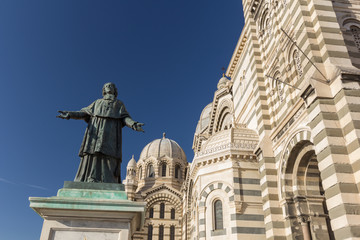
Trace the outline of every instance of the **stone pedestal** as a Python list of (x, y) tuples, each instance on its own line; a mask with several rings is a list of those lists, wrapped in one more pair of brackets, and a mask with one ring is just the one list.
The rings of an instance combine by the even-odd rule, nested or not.
[(100, 183), (68, 182), (64, 182), (64, 188), (59, 190), (57, 196), (53, 197), (30, 197), (30, 207), (40, 215), (44, 220), (40, 240), (97, 240), (101, 239), (106, 240), (130, 240), (132, 235), (136, 230), (141, 228), (144, 220), (145, 207), (146, 203), (134, 202), (127, 200), (127, 196), (124, 190), (124, 185), (120, 184)]

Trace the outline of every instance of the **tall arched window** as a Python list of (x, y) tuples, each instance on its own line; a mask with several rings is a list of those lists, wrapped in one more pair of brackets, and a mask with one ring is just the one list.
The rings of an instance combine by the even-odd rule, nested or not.
[(163, 240), (164, 238), (164, 227), (165, 226), (161, 225), (159, 227), (159, 240)]
[(175, 168), (175, 178), (181, 178), (181, 169), (179, 165), (176, 165)]
[(149, 218), (153, 218), (154, 210), (154, 209), (152, 206), (149, 210)]
[(160, 218), (162, 218), (163, 220), (165, 213), (165, 203), (161, 203), (160, 206)]
[(191, 208), (192, 204), (192, 200), (193, 192), (192, 194), (193, 188), (193, 180), (190, 180), (190, 184), (187, 196), (188, 198), (188, 206), (190, 206)]
[(260, 25), (261, 35), (268, 33), (269, 36), (271, 36), (271, 31), (272, 29), (271, 24), (270, 13), (268, 9), (266, 9), (263, 14), (260, 21)]
[(139, 170), (139, 179), (143, 178), (142, 177), (142, 167), (140, 167)]
[(153, 226), (152, 225), (148, 225), (148, 240), (152, 240), (153, 230)]
[(297, 72), (300, 78), (303, 74), (303, 70), (302, 68), (300, 55), (297, 49), (296, 49), (293, 54), (294, 64)]
[(175, 240), (175, 226), (171, 226), (170, 229), (170, 240)]
[(148, 167), (148, 172), (147, 176), (151, 178), (154, 177), (155, 177), (155, 175), (154, 168), (152, 164), (149, 164)]
[(213, 205), (214, 225), (214, 230), (224, 229), (223, 228), (223, 213), (222, 204), (221, 200), (216, 200)]
[(171, 219), (175, 219), (175, 210), (173, 207), (171, 210)]
[(161, 176), (164, 176), (162, 177), (166, 176), (166, 164), (164, 161), (161, 165)]
[(353, 24), (350, 28), (350, 30), (353, 36), (355, 45), (360, 52), (360, 28), (354, 25)]
[(274, 75), (273, 78), (273, 87), (275, 91), (276, 89), (278, 97), (280, 101), (283, 101), (284, 97), (283, 94), (284, 96), (284, 83), (282, 81), (281, 77), (280, 72), (277, 71)]
[(272, 33), (271, 30), (272, 30), (270, 17), (268, 17), (265, 22), (265, 28), (269, 35), (270, 37)]

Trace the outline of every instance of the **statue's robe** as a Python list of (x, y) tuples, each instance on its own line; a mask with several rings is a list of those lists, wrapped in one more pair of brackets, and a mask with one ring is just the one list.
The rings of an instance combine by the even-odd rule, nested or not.
[(120, 174), (120, 166), (122, 159), (122, 129), (125, 125), (131, 128), (135, 122), (131, 118), (122, 102), (116, 99), (98, 99), (88, 106), (82, 109), (78, 112), (70, 112), (70, 118), (83, 119), (89, 123), (85, 133), (79, 153), (81, 160), (78, 171), (75, 178), (75, 181), (91, 182), (100, 182), (121, 183)]

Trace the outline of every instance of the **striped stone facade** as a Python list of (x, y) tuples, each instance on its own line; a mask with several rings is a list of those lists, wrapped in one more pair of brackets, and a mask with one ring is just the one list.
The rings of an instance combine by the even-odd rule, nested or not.
[(359, 41), (360, 1), (327, 1), (315, 0), (295, 1), (283, 0), (279, 1), (243, 0), (245, 23), (243, 30), (226, 73), (231, 82), (234, 110), (234, 122), (256, 131), (259, 143), (254, 152), (258, 164), (265, 232), (264, 239), (360, 239), (359, 209), (360, 205), (359, 191), (360, 129), (359, 121), (360, 113), (360, 54)]
[[(265, 230), (260, 181), (257, 159), (254, 152), (259, 142), (258, 134), (244, 125), (235, 123), (234, 106), (232, 94), (233, 83), (223, 76), (219, 81), (212, 103), (206, 106), (202, 113), (195, 133), (193, 145), (195, 156), (189, 168), (187, 178), (182, 190), (185, 194), (183, 201), (183, 217), (184, 221), (183, 230), (183, 239), (239, 239), (265, 239)], [(217, 202), (221, 202), (221, 211), (217, 211), (213, 205)], [(221, 224), (220, 229), (216, 225), (219, 215)]]
[[(183, 173), (184, 181), (180, 189), (176, 191), (166, 187), (147, 190), (149, 206), (155, 206), (154, 202), (169, 202), (170, 206), (176, 208), (176, 221), (168, 223), (177, 227), (176, 239), (190, 240), (205, 239), (333, 239), (360, 239), (360, 23), (360, 0), (329, 1), (325, 0), (243, 0), (245, 24), (225, 75), (220, 79), (212, 101), (202, 111), (194, 136), (193, 146), (195, 157)], [(146, 239), (146, 229), (151, 221), (149, 216), (138, 239)], [(153, 238), (158, 239), (158, 232), (154, 229)], [(152, 184), (148, 178), (142, 185)], [(129, 179), (128, 189), (134, 189)], [(139, 163), (137, 171), (142, 171)], [(164, 220), (159, 219), (154, 226)]]

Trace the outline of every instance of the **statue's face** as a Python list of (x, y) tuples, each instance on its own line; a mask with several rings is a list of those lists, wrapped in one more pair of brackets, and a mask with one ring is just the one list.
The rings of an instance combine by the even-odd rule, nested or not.
[(106, 83), (103, 87), (103, 92), (106, 94), (113, 94), (114, 96), (115, 92), (115, 85), (112, 83)]

